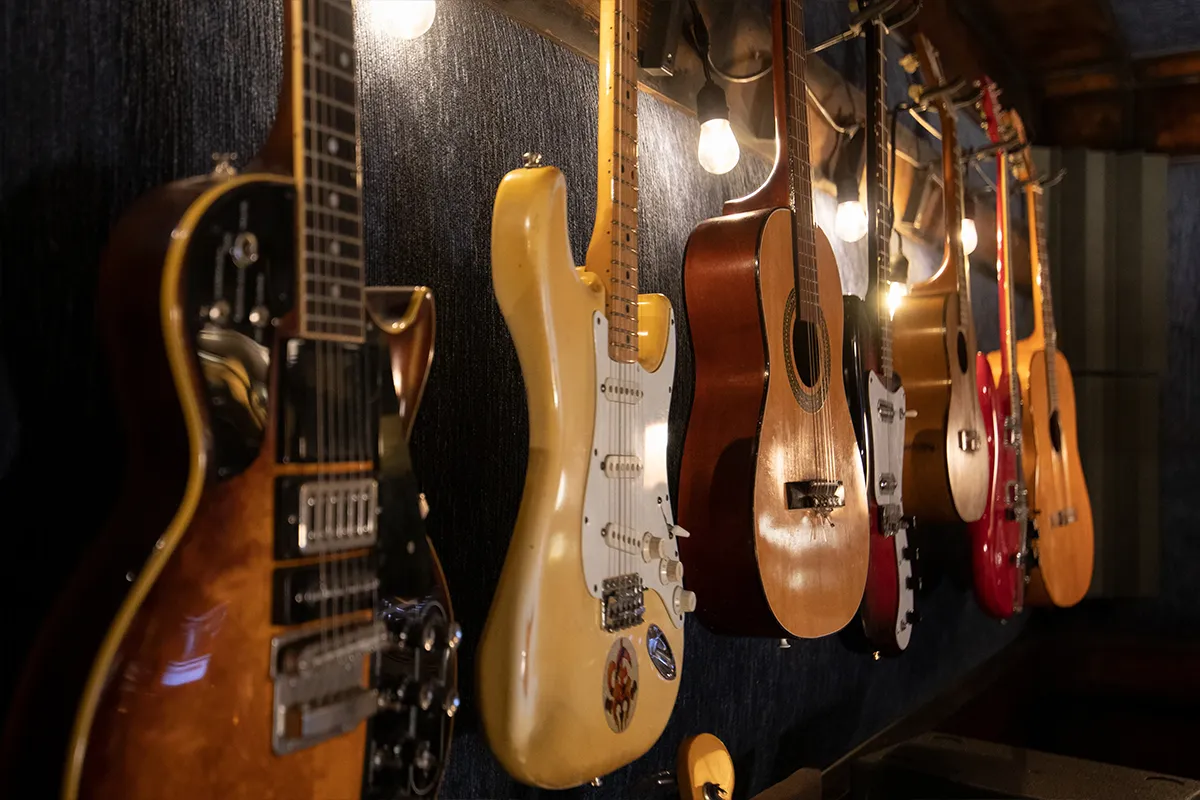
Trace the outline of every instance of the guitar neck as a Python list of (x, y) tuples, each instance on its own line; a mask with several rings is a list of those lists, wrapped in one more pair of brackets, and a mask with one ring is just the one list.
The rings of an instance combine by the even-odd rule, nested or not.
[(964, 214), (964, 185), (961, 158), (961, 151), (957, 138), (957, 124), (954, 112), (948, 103), (943, 105), (940, 112), (943, 140), (943, 156), (945, 243), (948, 267), (953, 278), (959, 299), (959, 324), (964, 327), (969, 326), (971, 305), (967, 269), (967, 257), (963, 246), (961, 233)]
[(868, 240), (868, 265), (874, 265), (874, 269), (868, 269), (868, 299), (875, 307), (881, 364), (886, 385), (890, 385), (893, 372), (892, 341), (892, 324), (887, 305), (887, 297), (890, 262), (890, 242), (892, 226), (889, 186), (889, 146), (888, 111), (886, 97), (886, 66), (885, 39), (879, 25), (869, 24), (866, 31), (867, 73), (867, 143), (871, 176), (867, 186), (867, 202), (872, 216), (871, 225), (872, 233)]
[(1034, 284), (1035, 326), (1035, 337), (1039, 331), (1043, 338), (1047, 368), (1047, 386), (1051, 409), (1057, 407), (1056, 376), (1057, 336), (1053, 307), (1053, 301), (1046, 235), (1046, 211), (1044, 189), (1031, 183), (1026, 187), (1031, 233), (1032, 262), (1037, 268)]
[(608, 288), (606, 313), (609, 325), (609, 357), (616, 362), (634, 363), (638, 356), (638, 214), (637, 113), (637, 0), (601, 0), (598, 182), (596, 221), (587, 258), (588, 268), (604, 280)]
[(287, 17), (288, 67), (290, 119), (280, 121), (291, 126), (292, 169), (303, 199), (298, 205), (299, 252), (298, 286), (300, 331), (305, 338), (334, 341), (362, 341), (364, 336), (364, 283), (359, 156), (359, 122), (353, 0), (289, 0)]
[(804, 29), (803, 3), (799, 0), (786, 0), (784, 11), (787, 133), (787, 149), (790, 171), (790, 204), (794, 217), (795, 263), (798, 317), (815, 324), (819, 307), (819, 294), (813, 212), (806, 88), (806, 43)]
[(1008, 384), (1005, 388), (1010, 396), (1012, 413), (1016, 414), (1021, 402), (1019, 377), (1015, 368), (1016, 343), (1014, 305), (1014, 293), (1012, 284), (1009, 239), (1008, 167), (1006, 154), (1001, 153), (996, 156), (997, 174), (996, 178), (997, 277), (998, 281), (1001, 339), (1002, 372), (1007, 376)]

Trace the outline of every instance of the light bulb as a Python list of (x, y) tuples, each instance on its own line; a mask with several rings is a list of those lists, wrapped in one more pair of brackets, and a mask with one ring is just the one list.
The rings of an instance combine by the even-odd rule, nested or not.
[(969, 256), (976, 249), (978, 242), (978, 233), (974, 220), (968, 218), (962, 220), (960, 237), (964, 252), (964, 254)]
[(727, 173), (736, 166), (740, 158), (740, 148), (728, 119), (715, 118), (702, 123), (698, 148), (698, 159), (701, 165), (707, 172), (718, 175)]
[(889, 313), (889, 317), (893, 318), (904, 297), (908, 295), (908, 284), (897, 281), (891, 281), (889, 285), (886, 302)]
[(868, 226), (867, 216), (865, 210), (860, 202), (855, 200), (839, 203), (836, 211), (835, 222), (835, 231), (840, 238), (847, 242), (856, 242), (865, 236)]
[(436, 0), (372, 0), (370, 7), (370, 16), (377, 29), (384, 34), (408, 40), (414, 39), (426, 33), (432, 25), (436, 14)]

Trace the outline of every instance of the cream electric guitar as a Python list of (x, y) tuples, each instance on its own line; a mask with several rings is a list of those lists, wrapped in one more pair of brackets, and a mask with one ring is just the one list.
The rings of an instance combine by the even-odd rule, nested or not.
[(637, 37), (635, 0), (604, 0), (601, 4), (598, 209), (586, 266), (576, 269), (569, 245), (564, 177), (533, 155), (502, 180), (494, 206), (492, 248), (494, 291), (517, 348), (529, 404), (530, 446), (525, 489), (505, 564), (480, 644), (478, 690), (484, 733), (502, 765), (521, 782), (552, 789), (576, 786), (631, 762), (651, 747), (666, 726), (678, 690), (683, 653), (683, 616), (695, 606), (694, 594), (684, 590), (676, 540), (687, 533), (673, 524), (666, 469), (667, 424), (675, 362), (676, 338), (673, 311), (664, 295), (638, 295)]

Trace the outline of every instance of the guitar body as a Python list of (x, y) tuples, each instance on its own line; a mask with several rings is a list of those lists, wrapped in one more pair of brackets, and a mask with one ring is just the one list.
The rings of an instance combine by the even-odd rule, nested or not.
[[(889, 500), (897, 503), (900, 497), (903, 454), (903, 432), (906, 395), (896, 375), (892, 387), (884, 387), (880, 375), (880, 359), (874, 340), (872, 314), (864, 300), (849, 294), (844, 299), (845, 340), (843, 370), (848, 403), (866, 476), (870, 530), (870, 552), (867, 578), (858, 616), (868, 648), (882, 654), (895, 655), (907, 648), (916, 616), (913, 566), (913, 549), (908, 546), (907, 523), (898, 524), (891, 535), (886, 535), (876, 494), (882, 475), (891, 475), (897, 484)], [(880, 418), (880, 400), (891, 403), (893, 417), (887, 422)], [(851, 633), (851, 642), (859, 638)]]
[(1010, 518), (1008, 496), (1018, 479), (1016, 451), (1005, 443), (1005, 421), (1012, 413), (1009, 396), (995, 387), (1007, 385), (1008, 378), (1002, 374), (993, 380), (993, 366), (999, 371), (999, 352), (986, 356), (978, 353), (976, 371), (981, 409), (984, 417), (989, 461), (992, 476), (987, 506), (982, 518), (967, 525), (971, 543), (973, 582), (978, 603), (990, 616), (1006, 620), (1022, 609), (1024, 594), (1024, 578), (1021, 525), (1026, 523)]
[[(392, 723), (354, 719), (323, 741), (276, 740), (276, 656), (314, 627), (278, 619), (285, 604), (293, 617), (313, 611), (308, 600), (290, 605), (272, 587), (290, 569), (319, 560), (281, 557), (279, 547), (287, 547), (283, 482), (316, 474), (316, 464), (281, 464), (281, 417), (305, 406), (301, 383), (286, 374), (284, 348), (292, 333), (295, 183), (284, 176), (250, 174), (222, 181), (200, 179), (169, 185), (141, 199), (118, 227), (102, 272), (101, 299), (114, 383), (129, 436), (129, 472), (113, 518), (39, 642), (5, 741), (9, 777), (18, 774), (26, 731), (53, 728), (40, 716), (45, 698), (61, 710), (75, 708), (61, 790), (64, 799), (131, 800), (198, 795), (235, 798), (369, 797), (368, 728)], [(419, 625), (431, 620), (426, 611), (436, 605), (438, 634), (445, 643), (453, 617), (440, 568), (422, 530), (404, 436), (422, 389), (431, 345), (432, 299), (425, 290), (408, 290), (410, 313), (386, 322), (363, 348), (366, 386), (379, 393), (378, 450), (352, 467), (378, 475), (380, 566), (373, 575), (351, 560), (330, 561), (331, 587), (376, 578), (396, 613)], [(277, 324), (259, 345), (237, 324), (217, 332), (200, 326), (202, 308), (214, 302), (214, 253), (229, 249), (226, 234), (241, 216), (257, 236), (259, 259), (244, 272), (271, 287), (264, 300)], [(436, 767), (389, 787), (392, 796), (409, 796), (435, 789), (449, 744), (450, 721), (444, 714), (430, 721), (419, 715), (414, 732), (432, 743)], [(370, 624), (373, 614), (347, 589), (341, 635), (352, 642), (358, 624)], [(367, 656), (342, 659), (359, 670), (352, 681), (374, 705), (380, 684)], [(392, 385), (383, 354), (389, 351), (413, 377), (408, 386)], [(437, 670), (447, 697), (457, 679), (450, 651)], [(94, 620), (103, 641), (86, 641)]]
[[(620, 495), (637, 509), (636, 541), (628, 549), (606, 545), (613, 491), (604, 475), (609, 398), (600, 398), (608, 370), (605, 289), (594, 273), (574, 267), (568, 240), (565, 180), (556, 168), (538, 167), (517, 170), (504, 177), (495, 201), (492, 232), (493, 286), (520, 359), (529, 406), (530, 446), (524, 495), (478, 654), (478, 695), (485, 736), (501, 764), (518, 781), (548, 788), (567, 788), (587, 782), (641, 756), (659, 738), (674, 706), (684, 652), (679, 583), (660, 576), (660, 559), (643, 557), (643, 531), (656, 538), (663, 559), (679, 560), (666, 482), (666, 422), (674, 373), (675, 333), (669, 302), (661, 295), (640, 296), (641, 361), (620, 368), (640, 371), (641, 416), (630, 421), (643, 427), (644, 469)], [(609, 633), (602, 624), (601, 585), (591, 574), (610, 568), (615, 572), (640, 574), (645, 585), (643, 621)]]
[[(680, 522), (694, 534), (681, 545), (689, 570), (689, 586), (698, 594), (700, 618), (717, 631), (744, 634), (814, 637), (836, 632), (851, 619), (858, 607), (866, 577), (869, 521), (863, 473), (837, 357), (842, 353), (841, 287), (834, 256), (822, 232), (816, 230), (817, 262), (823, 323), (816, 387), (802, 382), (796, 366), (805, 355), (796, 344), (795, 281), (791, 211), (773, 209), (718, 218), (700, 225), (689, 240), (684, 270), (684, 287), (696, 358), (696, 388), (680, 472)], [(844, 481), (844, 505), (824, 515), (810, 509), (789, 509), (787, 484), (833, 474)]]
[(903, 375), (910, 418), (905, 423), (906, 456), (904, 474), (905, 510), (920, 522), (948, 523), (978, 520), (984, 511), (989, 485), (988, 457), (983, 444), (984, 418), (979, 405), (975, 360), (976, 350), (974, 329), (960, 325), (959, 296), (952, 286), (948, 292), (938, 287), (944, 282), (936, 278), (913, 287), (894, 315), (894, 355), (896, 371)]
[(1032, 435), (1026, 437), (1026, 473), (1031, 492), (1030, 503), (1037, 526), (1028, 602), (1034, 605), (1072, 606), (1083, 598), (1089, 588), (1094, 564), (1094, 532), (1090, 499), (1078, 451), (1075, 396), (1069, 363), (1061, 351), (1056, 351), (1055, 375), (1057, 406), (1051, 406), (1047, 384), (1046, 350), (1033, 348), (1027, 339), (1018, 344), (1019, 375), (1026, 390), (1025, 397), (1027, 418), (1031, 420)]

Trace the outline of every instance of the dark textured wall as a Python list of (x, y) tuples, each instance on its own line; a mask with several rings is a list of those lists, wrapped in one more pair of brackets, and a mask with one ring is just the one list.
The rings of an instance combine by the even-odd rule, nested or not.
[[(0, 329), (21, 426), (19, 455), (2, 487), (8, 563), (18, 565), (12, 590), (26, 612), (10, 623), (9, 640), (23, 650), (47, 604), (107, 508), (120, 462), (120, 445), (93, 330), (95, 274), (109, 228), (126, 204), (153, 185), (206, 170), (212, 151), (256, 152), (273, 117), (279, 74), (280, 13), (274, 2), (116, 0), (5, 4), (0, 21)], [(368, 273), (371, 283), (427, 283), (437, 292), (439, 320), (437, 359), (414, 439), (414, 456), (434, 508), (429, 520), (467, 636), (463, 654), (464, 707), (444, 797), (535, 796), (505, 777), (478, 734), (472, 682), (475, 649), (518, 507), (528, 434), (523, 389), (514, 350), (491, 293), (488, 249), (491, 203), (497, 183), (527, 149), (536, 149), (568, 175), (573, 251), (582, 258), (591, 228), (595, 199), (596, 67), (478, 3), (441, 2), (433, 31), (413, 43), (390, 40), (360, 20)], [(631, 797), (640, 778), (673, 765), (675, 747), (685, 735), (709, 730), (725, 739), (739, 764), (738, 796), (746, 796), (804, 765), (825, 765), (1013, 639), (1021, 625), (1000, 626), (981, 615), (968, 592), (943, 579), (920, 605), (925, 618), (904, 658), (877, 663), (846, 650), (836, 637), (780, 649), (771, 641), (716, 637), (691, 620), (678, 706), (662, 739), (647, 757), (580, 796)], [(672, 105), (641, 98), (643, 288), (666, 293), (680, 309), (680, 262), (687, 235), (697, 222), (719, 211), (722, 201), (757, 186), (768, 166), (749, 156), (726, 178), (707, 176), (695, 162), (697, 122)], [(669, 463), (676, 471), (691, 380), (686, 320), (680, 319), (679, 393), (674, 411)], [(847, 292), (864, 290), (864, 243), (846, 246), (834, 239)], [(934, 253), (909, 246), (915, 270), (930, 270)], [(817, 219), (831, 222), (833, 201), (821, 195)], [(976, 299), (995, 292), (986, 279), (976, 282)], [(6, 680), (17, 664), (3, 662)]]

